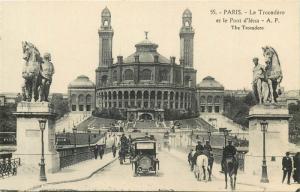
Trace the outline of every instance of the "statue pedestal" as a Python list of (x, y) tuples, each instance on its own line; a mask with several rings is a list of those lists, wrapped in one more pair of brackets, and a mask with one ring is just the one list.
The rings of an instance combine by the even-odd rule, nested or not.
[(278, 176), (278, 171), (282, 171), (282, 157), (285, 156), (285, 152), (289, 151), (288, 132), (288, 121), (291, 116), (289, 115), (287, 106), (282, 106), (274, 104), (267, 105), (256, 105), (250, 109), (248, 118), (249, 120), (249, 151), (245, 157), (245, 171), (252, 174), (257, 175), (261, 175), (262, 171), (263, 149), (263, 133), (261, 129), (261, 121), (266, 120), (268, 123), (267, 131), (265, 135), (265, 141), (266, 161), (268, 169), (268, 174), (270, 179), (274, 174)]
[(17, 149), (14, 154), (14, 158), (19, 157), (21, 160), (21, 167), (18, 168), (18, 174), (23, 173), (27, 175), (32, 173), (39, 175), (41, 156), (42, 145), (41, 138), (41, 132), (39, 124), (39, 119), (46, 119), (47, 121), (44, 132), (44, 145), (45, 169), (47, 173), (53, 173), (59, 171), (59, 155), (55, 148), (55, 115), (53, 111), (48, 102), (20, 102), (17, 107), (17, 112), (13, 113), (15, 114), (17, 119)]

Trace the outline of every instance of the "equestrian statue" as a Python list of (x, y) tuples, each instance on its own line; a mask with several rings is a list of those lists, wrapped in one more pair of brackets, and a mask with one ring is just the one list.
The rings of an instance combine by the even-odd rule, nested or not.
[(52, 82), (52, 77), (54, 73), (54, 67), (51, 61), (51, 57), (50, 53), (45, 53), (43, 58), (41, 57), (38, 49), (31, 43), (24, 41), (22, 44), (23, 54), (23, 58), (25, 62), (22, 72), (22, 76), (24, 79), (24, 83), (22, 87), (22, 95), (23, 101), (32, 102), (48, 102), (48, 98), (49, 94), (50, 86)]
[(253, 61), (254, 65), (255, 65), (253, 69), (253, 82), (252, 82), (254, 94), (259, 104), (268, 103), (276, 103), (278, 97), (281, 93), (280, 86), (283, 76), (282, 77), (282, 72), (279, 60), (278, 55), (274, 48), (267, 46), (262, 48), (263, 52), (263, 57), (264, 55), (266, 66), (259, 64), (258, 58), (254, 58)]

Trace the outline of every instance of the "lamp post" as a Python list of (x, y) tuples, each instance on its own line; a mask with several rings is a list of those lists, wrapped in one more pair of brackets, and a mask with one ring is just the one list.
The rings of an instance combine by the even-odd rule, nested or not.
[(228, 130), (226, 128), (224, 131), (224, 147), (226, 147), (227, 142)]
[(90, 148), (90, 135), (91, 131), (90, 130), (86, 131), (88, 132), (88, 142)]
[(76, 152), (76, 139), (77, 127), (76, 129), (74, 125), (73, 130), (74, 142), (74, 146)]
[(210, 144), (211, 141), (211, 131), (206, 132), (208, 133), (208, 138)]
[(39, 125), (41, 132), (41, 140), (42, 146), (41, 163), (39, 164), (40, 166), (40, 181), (47, 181), (45, 170), (45, 166), (44, 151), (44, 133), (45, 127), (47, 120), (43, 119), (41, 120), (39, 120)]
[(261, 183), (269, 183), (267, 171), (266, 159), (265, 148), (266, 148), (265, 143), (265, 134), (267, 131), (268, 126), (268, 122), (264, 120), (260, 123), (261, 125), (261, 130), (263, 133), (263, 155), (262, 168), (262, 172)]

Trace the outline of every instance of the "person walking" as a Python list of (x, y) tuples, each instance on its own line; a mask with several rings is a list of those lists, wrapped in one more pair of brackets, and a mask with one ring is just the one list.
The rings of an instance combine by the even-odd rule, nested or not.
[(98, 145), (96, 144), (93, 150), (95, 158), (96, 159), (97, 159), (98, 153)]
[(113, 157), (117, 156), (116, 155), (116, 148), (115, 144), (113, 144), (112, 149)]
[(99, 154), (101, 160), (103, 158), (104, 150), (104, 146), (100, 145), (99, 148)]
[(290, 180), (292, 169), (292, 160), (290, 156), (289, 158), (290, 153), (288, 152), (286, 152), (286, 156), (284, 158), (283, 156), (282, 163), (283, 176), (282, 183), (284, 183), (286, 176), (287, 174), (287, 184), (290, 184)]

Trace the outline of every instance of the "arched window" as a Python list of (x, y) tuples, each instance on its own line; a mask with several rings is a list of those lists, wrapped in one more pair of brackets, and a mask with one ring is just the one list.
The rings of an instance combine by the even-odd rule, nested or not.
[(133, 80), (133, 71), (131, 69), (127, 69), (126, 71), (125, 69), (124, 76), (124, 80)]
[(147, 69), (144, 69), (141, 73), (141, 80), (151, 80), (151, 70)]
[(130, 99), (135, 99), (135, 93), (136, 92), (132, 91), (130, 93)]
[(78, 97), (78, 103), (80, 104), (84, 104), (85, 102), (85, 100), (84, 95), (80, 94)]
[(80, 94), (78, 97), (79, 111), (84, 111), (85, 99), (84, 95)]
[(148, 99), (149, 97), (149, 92), (148, 91), (144, 91), (144, 95), (143, 93), (144, 97), (144, 99)]
[(117, 94), (114, 90), (113, 95), (113, 99), (116, 100), (117, 98)]
[(113, 81), (117, 81), (117, 72), (118, 71), (114, 70), (112, 75), (113, 77)]
[(91, 95), (88, 94), (86, 97), (86, 111), (91, 111), (92, 98)]
[(200, 103), (202, 104), (206, 103), (205, 96), (201, 96), (200, 99)]
[(86, 97), (86, 102), (87, 104), (91, 104), (92, 103), (92, 99), (91, 95), (88, 94)]
[(162, 98), (162, 93), (163, 92), (159, 91), (157, 93), (157, 99), (161, 100)]
[(212, 96), (208, 96), (207, 99), (207, 103), (212, 103), (213, 99), (213, 97)]
[(77, 95), (73, 94), (71, 96), (71, 104), (76, 104), (76, 96)]
[(216, 96), (214, 99), (214, 103), (219, 104), (220, 102), (220, 96)]

